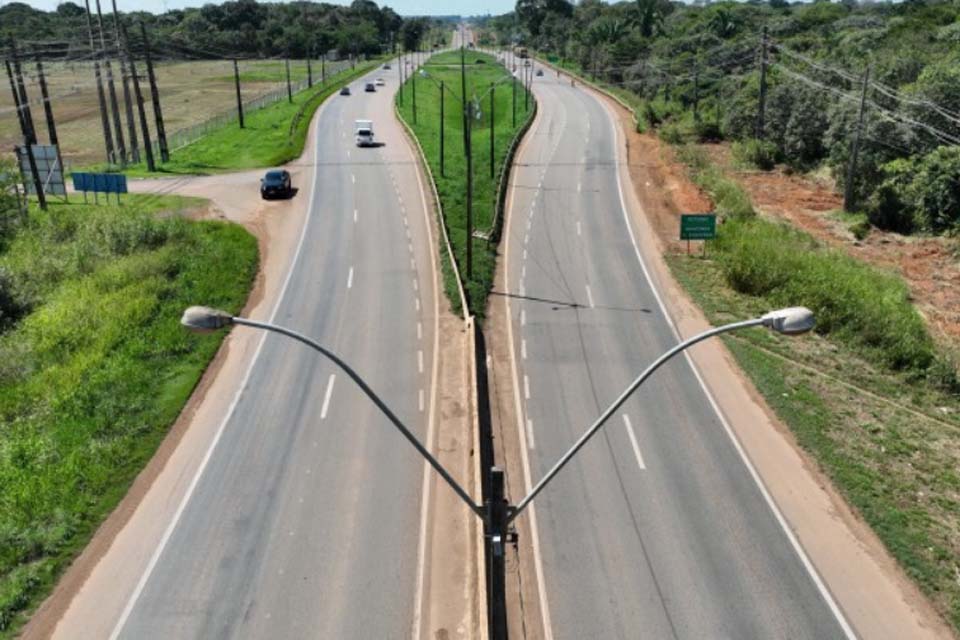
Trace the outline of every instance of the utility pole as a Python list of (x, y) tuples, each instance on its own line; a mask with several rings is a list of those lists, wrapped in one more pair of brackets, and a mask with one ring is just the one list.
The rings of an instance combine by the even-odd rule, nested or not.
[(853, 185), (857, 162), (861, 137), (865, 114), (865, 108), (866, 98), (869, 81), (870, 70), (868, 66), (864, 74), (859, 109), (857, 125), (852, 145), (844, 189), (844, 210), (848, 212), (852, 212), (855, 205), (855, 195)]
[(313, 84), (313, 78), (312, 73), (311, 62), (312, 48), (308, 53), (307, 61), (306, 62), (307, 64), (308, 88), (312, 88)]
[(159, 147), (162, 162), (169, 162), (169, 152), (162, 112), (160, 98), (153, 66), (149, 43), (144, 23), (141, 20), (140, 25), (145, 51), (145, 58), (147, 67), (148, 79), (150, 86)]
[[(33, 179), (34, 187), (41, 210), (47, 210), (47, 204), (42, 181), (40, 177), (33, 150), (33, 144), (26, 136), (24, 139), (25, 143), (24, 148), (28, 159), (28, 163)], [(26, 192), (26, 184), (25, 189)]]
[(403, 96), (404, 72), (403, 73), (404, 60), (402, 52), (398, 58), (398, 63), (399, 91), (398, 89), (399, 104), (402, 108), (404, 103)]
[(694, 66), (694, 86), (693, 109), (694, 121), (698, 124), (700, 120), (699, 109), (699, 57), (695, 59)]
[(767, 27), (763, 27), (760, 57), (760, 88), (758, 114), (756, 130), (756, 139), (763, 139), (765, 134), (765, 109), (767, 89), (766, 77), (768, 48), (768, 36)]
[[(525, 89), (524, 98), (524, 108), (526, 114), (529, 110), (529, 97), (530, 93), (529, 78), (529, 71), (528, 71), (531, 67), (524, 66), (525, 72), (524, 70), (525, 78), (524, 85)], [(529, 61), (529, 58), (526, 60)]]
[(128, 135), (130, 142), (130, 157), (132, 162), (137, 163), (140, 161), (137, 135), (129, 84), (130, 79), (128, 75), (126, 65), (122, 53), (122, 48), (118, 14), (116, 0), (112, 0), (112, 8), (114, 21), (116, 45), (120, 62), (121, 76)]
[(494, 160), (495, 152), (495, 114), (494, 110), (495, 106), (495, 84), (491, 81), (490, 92), (490, 173), (491, 181), (494, 177), (495, 171), (495, 164)]
[(239, 75), (237, 59), (233, 58), (233, 63), (235, 82), (237, 104), (239, 120), (239, 125), (242, 130), (244, 127), (244, 123), (243, 108)]
[(23, 115), (23, 111), (14, 77), (14, 75), (11, 64), (9, 60), (5, 60), (5, 65), (13, 98), (19, 124), (22, 136), (26, 136), (27, 127)]
[(472, 280), (473, 272), (472, 248), (473, 238), (473, 222), (472, 199), (473, 192), (472, 175), (472, 153), (471, 136), (472, 104), (467, 97), (465, 66), (465, 47), (461, 44), (461, 80), (463, 111), (463, 135), (466, 160), (466, 222), (467, 226), (466, 245), (467, 281)]
[(110, 128), (109, 118), (107, 114), (106, 101), (104, 91), (99, 57), (96, 53), (93, 34), (91, 11), (89, 4), (89, 0), (85, 0), (86, 16), (89, 40), (89, 44), (94, 60), (94, 66), (98, 96), (98, 100), (105, 145), (107, 162), (111, 163), (115, 161), (114, 154), (113, 138)]
[(111, 63), (107, 56), (104, 33), (100, 0), (96, 0), (96, 5), (98, 13), (98, 28), (101, 45), (101, 54), (104, 58), (104, 62), (107, 75), (107, 83), (112, 115), (114, 124), (114, 130), (118, 156), (120, 164), (126, 164), (126, 152), (121, 118), (117, 98)]
[[(152, 172), (156, 170), (155, 163), (143, 98), (135, 65), (135, 61), (130, 50), (128, 45), (126, 51), (128, 59), (131, 76), (133, 83), (139, 118), (143, 135), (144, 148), (148, 170)], [(124, 42), (129, 43), (125, 26), (121, 28), (123, 29)]]
[(416, 92), (416, 71), (415, 68), (412, 72), (411, 81), (412, 98), (412, 102), (413, 124), (416, 125), (417, 123), (417, 115)]
[(51, 101), (49, 95), (42, 63), (38, 54), (36, 60), (39, 82), (43, 102), (48, 133), (50, 144), (55, 146), (57, 151), (57, 162), (61, 172), (65, 173), (63, 166), (62, 158)]
[(290, 72), (290, 62), (288, 57), (285, 60), (286, 80), (288, 96), (288, 102), (292, 104), (292, 92)]
[(444, 162), (445, 158), (444, 147), (444, 88), (445, 90), (444, 83), (441, 79), (440, 84), (440, 119), (439, 136), (440, 172), (442, 177), (445, 177), (445, 173)]
[(514, 76), (512, 80), (512, 127), (516, 129), (516, 117), (517, 95), (517, 86), (516, 77)]
[(325, 64), (325, 53), (321, 53), (321, 85), (325, 85), (326, 81)]
[(36, 130), (34, 124), (24, 81), (18, 52), (15, 43), (11, 40), (10, 50), (13, 66), (17, 94), (19, 98), (19, 105), (23, 118), (22, 122), (24, 126), (23, 133), (28, 145), (37, 144)]

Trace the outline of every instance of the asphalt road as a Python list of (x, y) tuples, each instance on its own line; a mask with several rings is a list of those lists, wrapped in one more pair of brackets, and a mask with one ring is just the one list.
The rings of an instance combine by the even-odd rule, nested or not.
[[(687, 362), (679, 357), (656, 373), (535, 501), (550, 629), (554, 638), (812, 638), (843, 638), (843, 629), (758, 488)], [(548, 70), (533, 82), (541, 114), (518, 158), (509, 228), (508, 282), (512, 330), (531, 475), (536, 482), (645, 366), (677, 342), (636, 257), (619, 195), (612, 118), (595, 97)]]
[[(314, 352), (282, 336), (267, 336), (240, 399), (178, 520), (114, 632), (121, 638), (384, 638), (409, 635), (415, 612), (423, 461), (344, 375)], [(364, 93), (363, 80), (354, 82), (352, 97), (333, 96), (318, 117), (314, 193), (305, 184), (296, 198), (313, 198), (301, 247), (274, 321), (310, 335), (351, 363), (423, 441), (426, 434), (435, 324), (431, 253), (414, 160), (391, 111), (398, 70), (376, 70), (367, 79), (383, 76), (388, 85), (375, 93)], [(353, 120), (369, 117), (384, 147), (359, 149), (353, 145)]]

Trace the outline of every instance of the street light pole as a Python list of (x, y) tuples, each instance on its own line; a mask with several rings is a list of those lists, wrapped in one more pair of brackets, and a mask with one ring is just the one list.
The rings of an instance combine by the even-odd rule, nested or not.
[(461, 45), (461, 79), (463, 110), (463, 134), (466, 162), (466, 220), (467, 230), (466, 245), (467, 281), (473, 280), (473, 255), (472, 246), (473, 242), (472, 179), (472, 160), (471, 129), (472, 103), (467, 99), (465, 64), (465, 48)]
[(441, 80), (439, 84), (440, 102), (439, 135), (440, 175), (445, 178), (445, 172), (444, 163), (445, 159), (444, 146), (444, 127), (445, 123), (444, 118), (444, 82)]
[(417, 438), (354, 370), (335, 354), (307, 336), (281, 326), (235, 316), (222, 311), (206, 307), (196, 306), (187, 309), (181, 319), (181, 324), (194, 332), (209, 332), (232, 325), (243, 325), (278, 333), (294, 339), (308, 346), (322, 354), (342, 370), (361, 390), (446, 482), (477, 517), (485, 518), (484, 508), (474, 502), (468, 494), (433, 455), (421, 444)]
[(312, 339), (284, 327), (234, 316), (226, 312), (206, 307), (197, 306), (186, 309), (180, 323), (194, 332), (210, 332), (236, 324), (258, 328), (288, 336), (318, 351), (345, 372), (446, 482), (475, 515), (484, 521), (489, 578), (489, 637), (493, 640), (507, 640), (505, 577), (506, 568), (505, 555), (506, 543), (516, 539), (509, 531), (510, 524), (642, 383), (669, 359), (703, 340), (727, 332), (749, 327), (764, 326), (775, 332), (788, 335), (805, 333), (814, 327), (813, 313), (802, 307), (788, 308), (768, 313), (764, 316), (711, 329), (685, 340), (666, 352), (645, 369), (536, 485), (516, 506), (511, 506), (504, 497), (504, 472), (495, 466), (490, 469), (491, 494), (484, 505), (478, 505), (355, 371), (336, 355)]

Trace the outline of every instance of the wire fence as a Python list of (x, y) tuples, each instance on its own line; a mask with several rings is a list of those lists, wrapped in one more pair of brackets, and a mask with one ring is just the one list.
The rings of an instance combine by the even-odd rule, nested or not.
[[(192, 143), (211, 132), (239, 119), (238, 108), (234, 106), (201, 122), (175, 131), (167, 135), (167, 141), (168, 149), (171, 153)], [(257, 97), (243, 102), (243, 112), (246, 117), (259, 110), (283, 100), (287, 99), (288, 91), (285, 82), (281, 87), (268, 92)], [(326, 83), (331, 82), (335, 76), (351, 66), (351, 61), (347, 60), (333, 61), (326, 64)], [(302, 79), (291, 83), (291, 92), (296, 94), (310, 87), (308, 79)], [(159, 141), (153, 140), (152, 145), (155, 156), (160, 154)], [(325, 83), (318, 81), (314, 82), (313, 86), (322, 87)]]

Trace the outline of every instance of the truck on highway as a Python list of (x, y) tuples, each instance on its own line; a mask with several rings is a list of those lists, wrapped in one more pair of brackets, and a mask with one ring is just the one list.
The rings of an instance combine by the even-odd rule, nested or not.
[(372, 120), (355, 120), (355, 139), (357, 147), (374, 146), (374, 132)]

